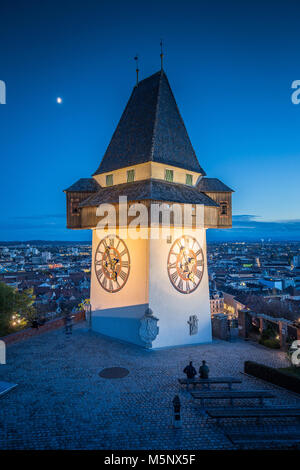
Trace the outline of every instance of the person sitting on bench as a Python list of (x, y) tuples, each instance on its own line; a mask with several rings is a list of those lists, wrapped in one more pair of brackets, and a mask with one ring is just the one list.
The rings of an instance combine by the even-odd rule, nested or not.
[(205, 359), (204, 361), (203, 359), (202, 364), (199, 369), (199, 374), (201, 379), (208, 379), (209, 373), (209, 369), (207, 365)]
[(191, 360), (189, 364), (190, 365), (187, 365), (183, 371), (186, 374), (187, 378), (187, 384), (195, 382), (194, 381), (194, 379), (197, 373), (195, 368), (193, 367), (192, 362)]

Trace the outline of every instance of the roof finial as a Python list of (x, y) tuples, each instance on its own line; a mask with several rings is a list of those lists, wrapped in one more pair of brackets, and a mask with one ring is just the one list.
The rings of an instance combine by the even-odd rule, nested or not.
[(163, 50), (163, 43), (162, 38), (160, 42), (161, 51), (160, 55), (161, 61), (161, 72), (163, 69), (163, 55), (164, 57)]
[(134, 58), (134, 59), (136, 62), (136, 86), (138, 86), (138, 76), (139, 72), (138, 63), (138, 56), (137, 54)]

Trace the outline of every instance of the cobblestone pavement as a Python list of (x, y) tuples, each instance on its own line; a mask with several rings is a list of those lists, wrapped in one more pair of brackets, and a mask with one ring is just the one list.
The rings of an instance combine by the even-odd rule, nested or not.
[[(234, 388), (273, 390), (276, 395), (275, 404), (300, 404), (296, 395), (242, 374), (244, 360), (252, 360), (276, 367), (288, 365), (284, 353), (241, 341), (230, 343), (215, 340), (212, 344), (153, 351), (146, 351), (130, 345), (125, 345), (102, 337), (95, 333), (87, 331), (84, 324), (76, 326), (71, 337), (66, 337), (62, 329), (50, 332), (8, 347), (7, 354), (7, 365), (0, 365), (0, 380), (18, 383), (18, 387), (0, 399), (0, 449), (209, 449), (230, 449), (235, 448), (224, 432), (229, 426), (218, 426), (201, 412), (200, 405), (192, 399), (188, 392), (180, 388), (177, 380), (188, 361), (192, 359), (197, 367), (203, 358), (208, 362), (212, 376), (227, 375), (240, 377), (244, 382)], [(183, 425), (181, 429), (172, 429), (172, 400), (175, 394), (179, 394), (182, 405), (182, 415)], [(129, 368), (130, 374), (121, 379), (105, 379), (98, 376), (102, 368), (114, 366)], [(262, 428), (286, 426), (279, 420), (266, 420)], [(241, 423), (229, 425), (233, 429), (246, 425), (241, 419)], [(255, 430), (255, 425), (249, 421), (249, 429)]]

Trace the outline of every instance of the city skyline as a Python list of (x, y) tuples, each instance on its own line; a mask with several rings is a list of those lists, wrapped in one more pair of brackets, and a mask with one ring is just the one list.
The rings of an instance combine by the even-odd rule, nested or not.
[(65, 3), (56, 10), (57, 2), (46, 3), (41, 7), (33, 1), (19, 7), (17, 11), (7, 4), (1, 16), (2, 69), (0, 79), (5, 81), (7, 89), (7, 103), (0, 106), (2, 170), (6, 176), (1, 187), (2, 201), (9, 200), (9, 205), (5, 204), (2, 214), (0, 239), (4, 241), (41, 239), (50, 240), (89, 240), (90, 236), (86, 231), (69, 233), (65, 227), (65, 202), (64, 189), (87, 171), (86, 177), (90, 176), (98, 166), (135, 83), (135, 64), (133, 58), (138, 53), (141, 80), (160, 68), (160, 37), (164, 40), (165, 68), (200, 164), (209, 175), (213, 174), (236, 190), (233, 207), (233, 230), (208, 231), (208, 240), (223, 240), (271, 238), (275, 240), (300, 240), (299, 194), (298, 177), (300, 164), (297, 134), (300, 118), (300, 108), (291, 101), (291, 83), (299, 77), (297, 64), (299, 4), (287, 10), (282, 2), (273, 5), (271, 19), (267, 2), (260, 3), (252, 10), (250, 4), (237, 5), (233, 2), (211, 6), (207, 3), (187, 2), (183, 11), (179, 2), (154, 3), (147, 10), (147, 26), (144, 21), (145, 7), (132, 1), (125, 5), (117, 1), (117, 8), (88, 0), (83, 6), (80, 2)]

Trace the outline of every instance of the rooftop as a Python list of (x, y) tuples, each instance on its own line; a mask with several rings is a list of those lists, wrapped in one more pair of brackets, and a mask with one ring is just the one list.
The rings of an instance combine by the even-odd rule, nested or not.
[(165, 164), (205, 174), (199, 163), (191, 143), (166, 75), (162, 70), (141, 81), (133, 90), (129, 100), (102, 160), (94, 175), (104, 173), (121, 168), (151, 161)]
[(81, 178), (73, 184), (68, 188), (63, 191), (67, 192), (94, 192), (98, 190), (100, 186), (99, 185), (94, 178)]
[(197, 184), (197, 188), (201, 191), (206, 192), (234, 192), (234, 191), (218, 179), (216, 178), (212, 178), (202, 177)]
[(80, 204), (80, 207), (91, 206), (97, 206), (101, 203), (119, 203), (119, 196), (127, 196), (129, 201), (146, 200), (154, 200), (193, 204), (205, 204), (203, 205), (218, 207), (217, 203), (196, 188), (191, 186), (154, 179), (148, 179), (129, 183), (127, 183), (101, 188), (99, 190), (96, 194), (91, 196)]

